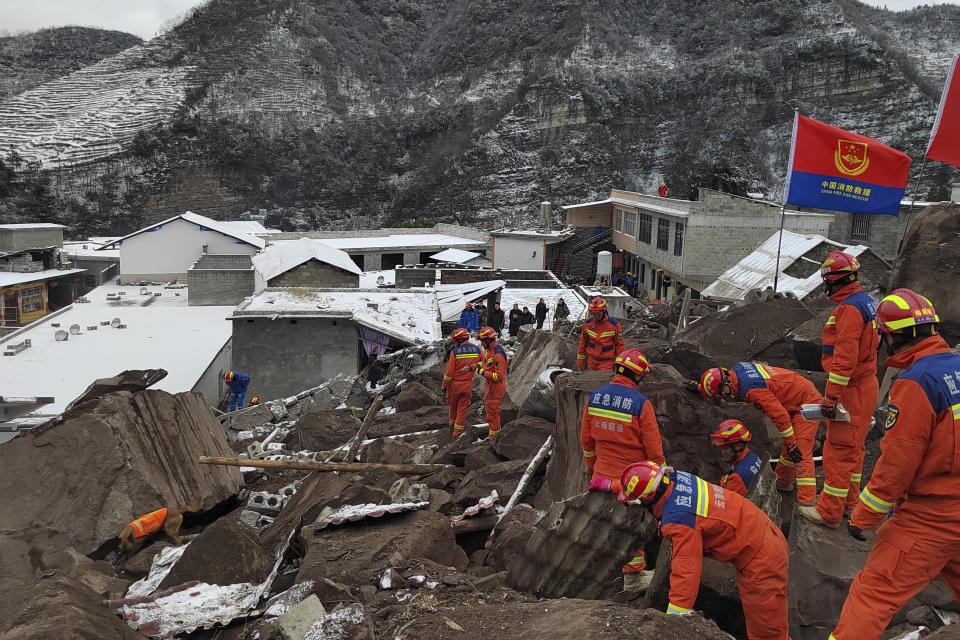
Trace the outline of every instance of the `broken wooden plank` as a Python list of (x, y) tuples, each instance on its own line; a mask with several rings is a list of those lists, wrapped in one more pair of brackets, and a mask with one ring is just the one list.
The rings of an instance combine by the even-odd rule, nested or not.
[(197, 462), (201, 464), (207, 464), (272, 469), (318, 471), (345, 471), (349, 472), (376, 469), (386, 469), (402, 475), (422, 475), (434, 473), (452, 465), (436, 464), (396, 464), (344, 462), (326, 462), (282, 460), (254, 460), (233, 458), (200, 456)]

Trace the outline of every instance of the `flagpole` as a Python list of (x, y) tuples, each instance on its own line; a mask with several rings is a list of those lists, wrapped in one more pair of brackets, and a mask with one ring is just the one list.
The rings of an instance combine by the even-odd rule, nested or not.
[(773, 288), (775, 294), (777, 291), (779, 276), (779, 267), (785, 218), (785, 206), (789, 196), (789, 192), (791, 173), (793, 169), (799, 113), (799, 109), (795, 109), (791, 143), (787, 170), (784, 185), (783, 201), (781, 205), (777, 255), (776, 263), (774, 269), (774, 281)]
[(924, 173), (927, 157), (924, 156), (918, 176), (915, 182), (911, 204), (907, 214), (907, 218), (898, 247), (898, 255), (902, 247), (903, 242), (908, 231), (917, 198), (917, 193)]
[(785, 210), (785, 205), (781, 204), (781, 208), (780, 225), (778, 243), (777, 257), (775, 265), (775, 274), (773, 288), (775, 294), (777, 292), (779, 273), (779, 266), (781, 254), (782, 240), (782, 236), (784, 228)]

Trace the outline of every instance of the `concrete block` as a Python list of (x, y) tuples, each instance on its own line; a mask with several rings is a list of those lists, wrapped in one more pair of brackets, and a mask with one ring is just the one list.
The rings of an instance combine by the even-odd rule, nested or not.
[(287, 612), (278, 618), (276, 622), (277, 629), (284, 640), (303, 640), (305, 634), (312, 624), (326, 616), (326, 611), (316, 594), (313, 594), (294, 606)]
[(283, 499), (281, 495), (264, 492), (252, 492), (248, 500), (248, 509), (266, 515), (275, 515), (280, 512), (283, 506)]
[(250, 459), (256, 459), (262, 456), (265, 452), (263, 446), (260, 442), (254, 442), (247, 446), (246, 452)]
[(258, 529), (261, 516), (261, 514), (257, 512), (245, 509), (241, 512), (240, 517), (241, 522), (253, 528)]

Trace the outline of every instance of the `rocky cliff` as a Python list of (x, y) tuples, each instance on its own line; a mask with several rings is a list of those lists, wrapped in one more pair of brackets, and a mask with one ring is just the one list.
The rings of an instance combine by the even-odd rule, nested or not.
[[(922, 154), (951, 55), (960, 48), (960, 7), (943, 5), (899, 13), (871, 9), (854, 0), (631, 2), (366, 0), (339, 2), (296, 0), (212, 0), (171, 32), (67, 76), (0, 102), (0, 138), (17, 152), (0, 167), (0, 220), (13, 221), (48, 216), (73, 226), (76, 233), (120, 232), (186, 207), (219, 217), (262, 208), (270, 211), (269, 224), (283, 228), (371, 226), (425, 219), (496, 225), (533, 217), (541, 199), (564, 204), (595, 197), (614, 187), (650, 192), (661, 178), (680, 196), (692, 180), (731, 192), (761, 191), (774, 198), (781, 191), (793, 110), (875, 137), (916, 157)], [(939, 197), (951, 173), (938, 165), (920, 195)]]

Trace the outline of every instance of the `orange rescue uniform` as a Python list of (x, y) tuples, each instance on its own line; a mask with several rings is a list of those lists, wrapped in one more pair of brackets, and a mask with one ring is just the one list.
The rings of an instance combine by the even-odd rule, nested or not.
[[(617, 374), (610, 383), (595, 390), (591, 395), (584, 413), (581, 428), (581, 444), (586, 465), (592, 472), (593, 480), (601, 476), (610, 480), (614, 493), (620, 490), (620, 478), (623, 471), (628, 465), (641, 460), (650, 460), (663, 465), (665, 461), (661, 437), (653, 406), (644, 395), (637, 390), (636, 385), (629, 377)], [(626, 573), (640, 572), (646, 568), (645, 553), (640, 549), (623, 569)]]
[(762, 461), (759, 456), (745, 448), (730, 467), (729, 472), (722, 477), (720, 483), (720, 487), (746, 497), (757, 475), (761, 469)]
[(874, 640), (880, 636), (895, 613), (939, 574), (943, 576), (956, 600), (960, 600), (960, 356), (951, 352), (946, 342), (940, 337), (931, 337), (885, 360), (885, 365), (905, 369), (892, 386), (884, 436), (881, 442), (882, 453), (851, 517), (851, 524), (862, 529), (873, 529), (893, 510), (893, 516), (879, 529), (878, 538), (863, 569), (852, 584), (836, 628), (830, 638), (837, 640)]
[(139, 517), (128, 525), (134, 530), (134, 538), (138, 538), (152, 534), (160, 529), (167, 516), (167, 508), (162, 508)]
[(455, 346), (450, 354), (443, 378), (442, 389), (446, 391), (446, 400), (449, 407), (449, 420), (455, 438), (460, 436), (465, 430), (467, 411), (471, 401), (475, 369), (482, 359), (480, 347), (469, 342), (465, 342)]
[(613, 370), (616, 356), (625, 349), (622, 333), (622, 328), (619, 322), (605, 314), (603, 319), (599, 322), (592, 319), (585, 323), (582, 328), (578, 348), (577, 362), (580, 367), (585, 361), (587, 370)]
[(493, 342), (490, 349), (484, 353), (482, 372), (485, 381), (484, 392), (484, 404), (488, 425), (488, 436), (492, 439), (501, 431), (500, 411), (502, 398), (505, 393), (508, 365), (505, 352), (497, 342)]
[(822, 361), (823, 370), (829, 374), (824, 396), (836, 398), (850, 414), (850, 422), (827, 420), (827, 432), (823, 450), (824, 486), (816, 507), (821, 516), (828, 522), (836, 523), (841, 520), (844, 509), (852, 509), (856, 506), (865, 450), (865, 441), (879, 394), (876, 357), (879, 340), (875, 319), (876, 302), (854, 281), (829, 297), (838, 305), (823, 330)]
[(746, 620), (747, 635), (750, 640), (788, 640), (788, 608), (786, 595), (788, 556), (787, 543), (782, 533), (766, 514), (745, 498), (686, 472), (675, 472), (668, 475), (669, 487), (653, 506), (653, 514), (660, 520), (662, 535), (672, 541), (672, 552), (668, 614), (687, 614), (693, 609), (699, 590), (703, 556), (732, 564), (736, 571), (738, 587)]
[[(821, 397), (813, 382), (791, 370), (748, 362), (740, 362), (729, 370), (732, 393), (740, 400), (754, 404), (775, 424), (782, 438), (780, 459), (776, 469), (778, 483), (782, 485), (792, 485), (796, 479), (798, 502), (813, 503), (816, 498), (816, 476), (812, 452), (818, 426), (818, 422), (805, 420), (801, 413), (801, 404), (820, 404)], [(801, 462), (794, 464), (788, 456), (788, 446), (795, 441), (803, 454)]]

